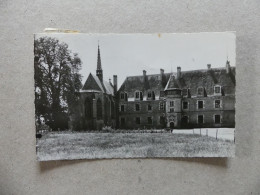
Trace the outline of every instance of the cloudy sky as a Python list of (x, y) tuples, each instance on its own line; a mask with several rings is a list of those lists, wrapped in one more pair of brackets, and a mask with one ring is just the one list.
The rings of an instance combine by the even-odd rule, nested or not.
[(90, 72), (95, 74), (97, 63), (97, 57), (98, 41), (100, 46), (101, 57), (104, 79), (108, 81), (110, 77), (112, 80), (114, 75), (118, 75), (118, 84), (121, 85), (127, 76), (142, 75), (142, 71), (146, 70), (148, 74), (159, 74), (161, 67), (167, 72), (176, 72), (177, 66), (181, 66), (183, 71), (188, 70), (204, 69), (207, 68), (207, 64), (211, 64), (212, 68), (217, 67), (224, 67), (228, 56), (231, 66), (235, 66), (235, 34), (231, 32), (225, 33), (202, 33), (156, 34), (86, 34), (82, 33), (76, 34), (52, 33), (45, 34), (41, 33), (36, 35), (35, 38), (42, 36), (48, 36), (57, 38), (62, 42), (67, 43), (71, 51), (78, 54), (82, 61), (82, 68), (81, 73), (83, 77), (83, 85)]

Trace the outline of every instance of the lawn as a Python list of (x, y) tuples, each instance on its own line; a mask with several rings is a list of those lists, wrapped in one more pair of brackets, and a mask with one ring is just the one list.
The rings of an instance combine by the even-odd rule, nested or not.
[(52, 133), (54, 132), (45, 134), (42, 138), (37, 139), (37, 157), (39, 161), (69, 159), (84, 159), (107, 158), (131, 158), (176, 157), (230, 157), (234, 156), (235, 150), (235, 145), (233, 141), (225, 140), (217, 140), (211, 137), (196, 135), (177, 134), (167, 133), (65, 133)]

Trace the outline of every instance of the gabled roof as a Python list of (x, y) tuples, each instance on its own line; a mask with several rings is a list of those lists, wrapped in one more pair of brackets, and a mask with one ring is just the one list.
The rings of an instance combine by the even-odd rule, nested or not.
[(84, 92), (89, 91), (96, 91), (94, 92), (100, 91), (107, 94), (114, 95), (113, 88), (113, 87), (109, 82), (103, 81), (103, 84), (96, 75), (93, 75), (90, 73), (81, 91), (83, 92), (86, 91)]

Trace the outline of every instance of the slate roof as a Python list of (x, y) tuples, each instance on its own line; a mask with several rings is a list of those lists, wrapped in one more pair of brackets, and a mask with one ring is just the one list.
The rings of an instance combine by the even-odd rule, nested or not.
[(176, 79), (176, 74), (172, 76), (168, 82), (170, 84), (164, 89), (166, 90), (171, 88), (190, 89), (190, 93), (191, 95), (195, 95), (197, 94), (197, 90), (199, 87), (203, 87), (208, 95), (213, 95), (214, 93), (214, 86), (218, 86), (217, 85), (221, 86), (222, 90), (224, 94), (235, 94), (235, 83), (236, 85), (235, 76), (235, 67), (231, 67), (229, 73), (226, 72), (226, 68), (222, 68), (215, 68), (199, 70), (189, 71), (182, 71), (181, 73), (181, 77), (178, 79)]
[[(161, 74), (147, 75), (144, 78), (143, 74), (142, 76), (131, 76), (127, 77), (121, 86), (119, 90), (119, 91), (123, 91), (128, 93), (128, 98), (134, 98), (134, 92), (138, 90), (143, 91), (150, 91), (148, 90), (154, 91), (155, 95), (155, 97), (159, 97), (160, 93), (160, 91), (164, 91), (164, 89), (170, 77), (171, 73), (165, 73), (162, 77)], [(144, 99), (146, 96), (146, 94), (144, 94)]]
[(112, 95), (114, 95), (113, 85), (110, 83), (106, 81), (101, 82), (97, 76), (90, 73), (81, 91), (81, 92), (92, 91), (100, 91), (107, 94)]
[[(219, 85), (221, 86), (224, 93), (227, 94), (235, 94), (235, 76), (236, 72), (235, 71), (235, 67), (230, 67), (230, 73), (226, 73), (226, 67), (221, 68), (215, 68), (198, 70), (186, 71), (181, 71), (181, 77), (177, 80), (177, 73), (165, 73), (163, 80), (160, 74), (149, 75), (143, 76), (131, 76), (126, 78), (126, 79), (118, 91), (123, 91), (128, 93), (128, 98), (134, 98), (134, 92), (138, 90), (145, 92), (150, 90), (155, 92), (155, 96), (158, 97), (160, 92), (168, 89), (177, 88), (184, 89), (188, 88), (191, 95), (197, 95), (197, 91), (198, 87), (204, 87), (207, 94), (208, 95), (214, 94), (214, 86)], [(144, 93), (145, 98), (146, 93)]]

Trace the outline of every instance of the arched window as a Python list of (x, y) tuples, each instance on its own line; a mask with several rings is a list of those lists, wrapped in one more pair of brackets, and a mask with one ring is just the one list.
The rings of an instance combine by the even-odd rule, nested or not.
[(97, 118), (98, 120), (102, 119), (102, 103), (100, 99), (98, 99), (97, 102)]
[(92, 101), (89, 97), (87, 99), (86, 97), (85, 104), (85, 117), (88, 119), (92, 119), (93, 115), (93, 113), (92, 115), (93, 111), (92, 107), (93, 109), (92, 104), (93, 106)]

